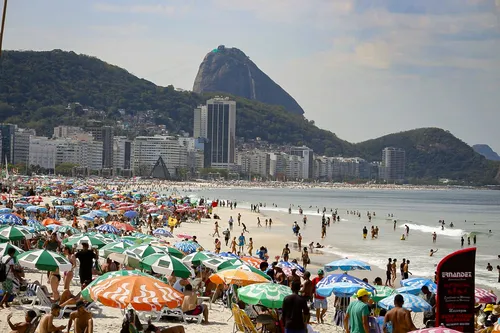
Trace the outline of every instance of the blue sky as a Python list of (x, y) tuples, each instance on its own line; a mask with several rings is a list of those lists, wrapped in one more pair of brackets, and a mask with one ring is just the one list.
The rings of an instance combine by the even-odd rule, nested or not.
[(84, 0), (16, 0), (9, 3), (4, 45), (6, 49), (40, 50), (63, 49), (91, 55), (125, 68), (136, 75), (162, 85), (172, 84), (177, 87), (191, 89), (199, 65), (206, 53), (220, 44), (241, 49), (265, 72), (293, 96), (305, 110), (307, 118), (315, 120), (318, 126), (331, 130), (344, 139), (356, 142), (399, 131), (427, 126), (443, 127), (470, 144), (487, 143), (500, 153), (500, 0), (198, 0)]

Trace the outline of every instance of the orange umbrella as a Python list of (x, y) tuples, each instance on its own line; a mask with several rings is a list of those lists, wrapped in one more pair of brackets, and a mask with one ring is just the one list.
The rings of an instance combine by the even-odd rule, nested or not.
[(106, 279), (92, 287), (90, 290), (90, 296), (93, 300), (97, 300), (106, 306), (124, 309), (130, 306), (136, 310), (141, 311), (159, 311), (166, 306), (170, 308), (174, 308), (179, 307), (182, 303), (184, 295), (180, 293), (168, 285), (150, 276), (119, 276)]
[(260, 264), (264, 261), (261, 259), (249, 256), (241, 256), (240, 259), (251, 266), (258, 269), (260, 268)]
[(135, 229), (132, 225), (124, 223), (117, 221), (111, 221), (113, 222), (109, 222), (108, 224), (113, 226), (120, 230), (130, 231), (134, 231)]
[(62, 225), (62, 223), (54, 219), (50, 218), (45, 218), (47, 219), (43, 220), (42, 224), (45, 226), (52, 225), (50, 224)]
[(245, 265), (243, 265), (234, 269), (228, 269), (222, 270), (214, 274), (209, 277), (210, 281), (216, 284), (235, 284), (240, 286), (244, 286), (256, 283), (267, 283), (270, 281), (263, 276), (253, 272), (247, 266), (245, 269)]

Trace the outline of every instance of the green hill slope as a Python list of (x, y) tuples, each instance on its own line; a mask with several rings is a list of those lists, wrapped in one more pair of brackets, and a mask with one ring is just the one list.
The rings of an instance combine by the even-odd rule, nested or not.
[(490, 161), (474, 151), (474, 149), (447, 131), (437, 128), (421, 128), (414, 130), (391, 134), (375, 139), (356, 144), (362, 155), (369, 160), (376, 160), (381, 158), (381, 150), (391, 146), (405, 149), (407, 162), (407, 175), (412, 178), (428, 179), (445, 178), (460, 180), (473, 180), (480, 183), (491, 183), (498, 171), (498, 164)]
[[(157, 124), (165, 124), (168, 130), (175, 133), (181, 130), (192, 133), (193, 109), (208, 98), (217, 94), (213, 93), (204, 95), (188, 92), (176, 91), (173, 86), (160, 87), (150, 82), (136, 77), (123, 69), (106, 63), (96, 58), (58, 50), (48, 52), (18, 51), (5, 51), (0, 60), (0, 121), (6, 121), (34, 128), (42, 134), (51, 134), (52, 127), (63, 124), (72, 125), (82, 124), (86, 119), (65, 108), (68, 103), (76, 102), (105, 111), (104, 121), (111, 123), (121, 119), (117, 109), (125, 109), (128, 114), (137, 114), (152, 109)], [(277, 143), (304, 144), (309, 146), (319, 153), (351, 155), (355, 153), (353, 145), (336, 137), (333, 133), (318, 128), (302, 116), (290, 114), (281, 107), (233, 97), (237, 102), (237, 136), (252, 139), (258, 136), (265, 140)]]

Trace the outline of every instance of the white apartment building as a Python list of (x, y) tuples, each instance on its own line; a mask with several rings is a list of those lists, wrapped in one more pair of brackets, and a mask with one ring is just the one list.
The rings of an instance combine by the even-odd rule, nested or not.
[(313, 150), (305, 146), (300, 146), (302, 147), (292, 147), (290, 150), (290, 155), (295, 155), (300, 157), (303, 158), (302, 163), (303, 163), (302, 170), (302, 175), (298, 178), (307, 179), (312, 179), (313, 177), (313, 172), (314, 168), (313, 163)]
[(101, 170), (102, 166), (103, 150), (102, 142), (96, 141), (83, 141), (72, 139), (58, 139), (57, 142), (56, 161), (56, 165), (63, 163), (71, 163), (83, 168), (87, 168), (91, 170)]
[(31, 129), (27, 129), (17, 128), (14, 134), (14, 139), (13, 162), (15, 164), (22, 164), (26, 165), (29, 161), (29, 155), (30, 137), (36, 135), (35, 130)]
[(136, 174), (149, 175), (150, 172), (159, 158), (161, 156), (170, 174), (175, 176), (177, 168), (187, 168), (187, 148), (179, 143), (178, 138), (173, 136), (163, 136), (157, 135), (155, 136), (140, 136), (135, 138), (133, 148), (133, 159), (132, 168)]
[(56, 126), (58, 127), (54, 127), (53, 133), (53, 137), (56, 138), (69, 138), (74, 137), (78, 135), (83, 134), (85, 133), (83, 129), (79, 127), (69, 126)]
[(56, 165), (56, 161), (57, 145), (58, 141), (50, 139), (45, 137), (41, 137), (31, 136), (29, 146), (29, 165), (38, 166), (45, 169), (54, 170)]
[(271, 176), (271, 172), (270, 165), (271, 162), (269, 153), (256, 149), (248, 151), (237, 152), (237, 163), (241, 172), (246, 174), (257, 175), (267, 179)]
[(123, 136), (115, 136), (113, 139), (113, 170), (132, 170), (132, 162), (133, 158), (132, 154), (133, 150), (133, 141), (128, 139)]

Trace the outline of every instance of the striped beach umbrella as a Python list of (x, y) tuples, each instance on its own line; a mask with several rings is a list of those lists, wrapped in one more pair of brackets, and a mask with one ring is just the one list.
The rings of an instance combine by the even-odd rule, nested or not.
[(155, 272), (154, 273), (166, 275), (171, 275), (182, 278), (187, 278), (194, 275), (194, 271), (179, 259), (170, 255), (166, 254), (153, 254), (146, 257), (141, 261), (140, 265), (142, 269)]
[(261, 305), (273, 309), (282, 308), (284, 298), (292, 294), (291, 288), (287, 286), (273, 283), (257, 283), (259, 284), (254, 284), (243, 287), (237, 290), (238, 298), (247, 304), (254, 305), (260, 304)]
[(131, 307), (138, 311), (161, 311), (164, 307), (175, 308), (179, 307), (182, 303), (184, 295), (174, 289), (170, 286), (152, 277), (132, 275), (130, 276), (112, 277), (96, 284), (90, 288), (90, 297), (106, 306), (123, 309)]
[(32, 233), (26, 228), (19, 226), (5, 226), (7, 227), (2, 227), (0, 230), (0, 236), (1, 236), (10, 240), (11, 241), (16, 241), (26, 239), (30, 239), (34, 237), (34, 234)]
[(26, 224), (36, 232), (46, 231), (47, 229), (48, 228), (44, 226), (39, 222), (35, 220), (28, 220)]
[(162, 228), (159, 228), (153, 231), (153, 235), (166, 237), (173, 238), (174, 236), (171, 232), (167, 230)]
[(111, 225), (107, 224), (104, 224), (100, 225), (95, 229), (101, 232), (106, 232), (116, 234), (120, 233), (119, 232), (119, 230), (115, 227)]
[(365, 289), (372, 293), (376, 290), (372, 286), (357, 278), (353, 276), (343, 273), (345, 274), (332, 274), (325, 277), (316, 285), (317, 294), (324, 297), (328, 297), (334, 294), (341, 297), (350, 297), (360, 289)]
[[(404, 299), (403, 309), (404, 308), (413, 312), (420, 312), (431, 311), (432, 306), (420, 297), (410, 294), (401, 294)], [(394, 303), (394, 299), (396, 295), (392, 295), (378, 302), (378, 306), (387, 310), (389, 310), (395, 307)]]
[(133, 246), (123, 241), (117, 241), (106, 245), (99, 249), (99, 256), (106, 258), (112, 253), (117, 253), (121, 254), (122, 253), (127, 249)]
[(304, 273), (305, 271), (304, 267), (296, 263), (285, 261), (280, 261), (277, 265), (277, 267), (286, 268), (290, 269), (291, 270), (295, 269), (297, 271)]
[(106, 245), (112, 242), (112, 240), (107, 239), (103, 237), (100, 237), (96, 235), (92, 235), (82, 234), (80, 235), (72, 236), (66, 239), (64, 243), (65, 246), (70, 248), (75, 246), (80, 249), (82, 248), (82, 244), (85, 243), (89, 244), (89, 247), (94, 247), (101, 248)]
[(397, 292), (392, 288), (387, 286), (380, 286), (376, 285), (372, 287), (376, 288), (375, 289), (375, 291), (372, 295), (371, 298), (376, 302), (378, 302), (387, 297), (391, 296)]
[(204, 260), (212, 259), (213, 258), (218, 258), (216, 257), (218, 256), (211, 252), (205, 251), (198, 251), (200, 252), (195, 252), (188, 255), (183, 258), (183, 262), (188, 264), (197, 266), (201, 265)]
[(71, 270), (72, 264), (63, 256), (55, 252), (50, 251), (41, 249), (38, 249), (25, 252), (19, 255), (17, 259), (20, 265), (33, 269), (37, 269), (45, 271), (54, 271), (58, 268), (60, 272)]
[(67, 233), (68, 231), (75, 235), (81, 234), (81, 231), (78, 229), (71, 226), (62, 226), (57, 229), (57, 232), (62, 233)]
[(237, 268), (232, 268), (224, 269), (216, 273), (211, 275), (209, 278), (213, 283), (218, 284), (233, 284), (241, 286), (244, 286), (256, 283), (266, 283), (270, 280), (259, 274), (252, 271), (249, 266), (243, 265)]
[(485, 304), (496, 304), (497, 300), (497, 296), (494, 293), (481, 288), (475, 288), (475, 301), (476, 303)]
[(2, 258), (8, 254), (8, 250), (11, 248), (14, 248), (16, 252), (15, 253), (16, 256), (22, 253), (24, 253), (24, 251), (16, 246), (10, 243), (0, 243), (0, 258)]
[(239, 258), (247, 264), (257, 269), (261, 268), (260, 267), (260, 264), (264, 261), (260, 259), (255, 257), (247, 256), (243, 256)]
[(202, 265), (214, 270), (217, 271), (233, 266), (233, 262), (232, 261), (225, 258), (213, 257), (215, 258), (209, 258), (203, 261), (202, 260)]

